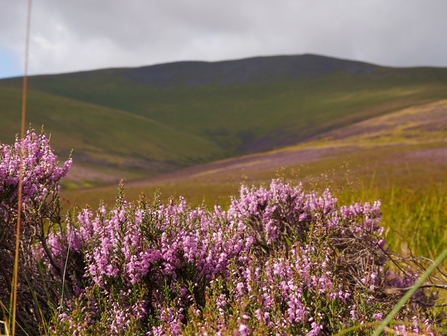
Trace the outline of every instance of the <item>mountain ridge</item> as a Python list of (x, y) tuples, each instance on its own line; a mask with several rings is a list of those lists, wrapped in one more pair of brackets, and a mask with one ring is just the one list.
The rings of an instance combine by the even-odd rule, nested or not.
[[(291, 80), (313, 78), (326, 75), (335, 70), (342, 71), (352, 74), (370, 74), (377, 66), (362, 62), (350, 61), (310, 54), (299, 55), (254, 57), (245, 59), (214, 62), (188, 61), (184, 62), (177, 62), (134, 68), (126, 73), (126, 77), (132, 82), (159, 87), (170, 86), (169, 83), (178, 83), (187, 87), (193, 87), (212, 84), (229, 85), (246, 85), (252, 82), (268, 84), (278, 77), (285, 77)], [(268, 68), (267, 73), (261, 70)]]
[[(261, 69), (273, 64), (277, 68), (270, 72), (274, 75), (282, 75), (289, 74), (292, 79), (297, 79), (302, 76), (307, 78), (311, 75), (325, 75), (330, 70), (342, 70), (351, 74), (368, 73), (377, 68), (393, 68), (362, 61), (344, 59), (309, 53), (304, 54), (295, 55), (257, 56), (237, 59), (213, 61), (202, 61), (198, 60), (176, 61), (143, 66), (129, 67), (117, 67), (69, 72), (64, 72), (53, 74), (41, 74), (28, 76), (31, 78), (36, 77), (61, 76), (82, 77), (90, 74), (104, 72), (122, 72), (132, 81), (142, 84), (151, 84), (157, 87), (163, 87), (167, 79), (176, 78), (179, 74), (183, 75), (185, 71), (194, 71), (194, 76), (200, 77), (204, 75), (201, 70), (210, 70), (213, 75), (219, 74), (224, 76), (222, 84), (247, 84), (242, 79), (242, 83), (236, 78), (228, 78), (228, 75), (241, 76), (240, 70), (244, 70), (250, 75), (258, 75)], [(22, 78), (20, 75), (15, 77), (0, 79), (1, 80), (11, 80)], [(147, 79), (139, 78), (145, 74), (155, 77)], [(206, 85), (212, 83), (215, 78), (205, 83)], [(193, 81), (192, 86), (196, 86)], [(278, 65), (277, 61), (281, 61)]]

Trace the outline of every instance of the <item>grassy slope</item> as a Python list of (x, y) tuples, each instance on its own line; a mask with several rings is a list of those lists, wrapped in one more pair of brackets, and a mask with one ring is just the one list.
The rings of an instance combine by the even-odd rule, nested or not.
[[(74, 158), (82, 162), (101, 164), (126, 168), (143, 168), (148, 171), (170, 170), (170, 169), (208, 161), (222, 157), (223, 153), (220, 148), (207, 140), (187, 133), (178, 131), (145, 117), (140, 116), (116, 109), (95, 105), (36, 91), (30, 91), (28, 98), (27, 122), (31, 123), (33, 127), (39, 128), (44, 124), (46, 132), (52, 134), (55, 149), (64, 156), (68, 156), (69, 152), (74, 149)], [(0, 111), (2, 111), (2, 122), (0, 126), (1, 141), (9, 144), (18, 131), (20, 120), (21, 93), (19, 89), (0, 87)]]
[(352, 175), (350, 179), (356, 178), (368, 183), (375, 174), (375, 183), (384, 186), (391, 184), (422, 186), (431, 178), (439, 182), (445, 181), (445, 166), (447, 162), (447, 100), (429, 104), (407, 108), (361, 122), (323, 134), (317, 139), (277, 150), (217, 162), (156, 178), (135, 181), (132, 185), (144, 186), (173, 183), (182, 184), (210, 184), (234, 182), (236, 187), (241, 181), (256, 182), (267, 181), (277, 175), (278, 169), (282, 169), (282, 174), (289, 178), (305, 178), (309, 176), (320, 176), (324, 173), (344, 179), (347, 164)]

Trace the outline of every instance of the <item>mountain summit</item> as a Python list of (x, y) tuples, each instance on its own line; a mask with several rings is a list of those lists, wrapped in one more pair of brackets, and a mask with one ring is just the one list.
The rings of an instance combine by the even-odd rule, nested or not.
[(177, 62), (130, 69), (121, 75), (133, 83), (158, 87), (172, 87), (176, 86), (195, 87), (214, 84), (219, 85), (244, 85), (253, 83), (260, 84), (268, 84), (280, 80), (305, 80), (323, 77), (335, 72), (341, 72), (352, 75), (361, 74), (371, 74), (377, 67), (370, 64), (308, 54), (293, 56), (257, 57), (231, 61), (211, 62)]

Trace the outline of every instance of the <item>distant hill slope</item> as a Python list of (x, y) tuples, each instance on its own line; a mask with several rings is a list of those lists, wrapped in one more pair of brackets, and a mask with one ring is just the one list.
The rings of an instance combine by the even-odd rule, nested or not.
[[(385, 115), (373, 118), (322, 134), (320, 139), (313, 140), (271, 151), (253, 154), (222, 160), (184, 169), (163, 175), (135, 181), (128, 183), (127, 187), (140, 187), (166, 184), (172, 182), (185, 184), (190, 183), (202, 184), (223, 183), (231, 177), (238, 182), (248, 178), (257, 183), (267, 181), (275, 176), (275, 172), (281, 169), (300, 168), (311, 165), (317, 162), (333, 162), (337, 164), (323, 164), (324, 169), (340, 169), (343, 165), (345, 160), (359, 165), (351, 168), (361, 170), (372, 169), (380, 173), (389, 180), (397, 180), (402, 165), (411, 165), (412, 175), (418, 175), (419, 179), (425, 173), (427, 179), (432, 174), (436, 173), (446, 181), (445, 169), (447, 165), (447, 99), (428, 104), (397, 110)], [(422, 178), (420, 183), (425, 183)]]
[[(82, 102), (67, 98), (36, 91), (30, 91), (28, 95), (28, 116), (27, 121), (39, 130), (43, 123), (46, 132), (51, 134), (54, 148), (62, 155), (61, 159), (67, 156), (73, 148), (73, 156), (76, 161), (93, 164), (111, 166), (127, 169), (143, 169), (149, 172), (155, 172), (166, 171), (218, 159), (223, 157), (223, 151), (213, 143), (200, 137), (175, 130), (168, 126), (147, 118), (112, 108)], [(21, 91), (14, 88), (0, 87), (0, 114), (2, 118), (0, 125), (1, 140), (6, 143), (11, 143), (19, 130), (20, 118)]]
[[(236, 195), (241, 183), (248, 185), (266, 183), (279, 176), (291, 181), (299, 181), (319, 190), (335, 187), (342, 187), (351, 196), (357, 195), (355, 190), (362, 190), (362, 197), (368, 192), (377, 188), (384, 190), (409, 190), (412, 195), (415, 190), (431, 190), (435, 185), (439, 185), (440, 196), (445, 197), (447, 157), (447, 99), (431, 103), (402, 109), (323, 134), (320, 138), (272, 151), (252, 154), (217, 161), (151, 177), (130, 181), (126, 179), (126, 196), (130, 199), (137, 199), (143, 190), (150, 198), (158, 188), (166, 199), (172, 195), (181, 195), (198, 205), (205, 201), (208, 206), (220, 205), (229, 206), (229, 195)], [(117, 182), (108, 186), (83, 190), (65, 191), (62, 196), (70, 200), (72, 204), (97, 204), (99, 197), (112, 205), (115, 199)], [(428, 200), (423, 197), (418, 201), (424, 204)], [(375, 195), (373, 201), (380, 197)]]
[[(112, 163), (118, 158), (123, 162), (133, 157), (163, 168), (167, 161), (171, 168), (267, 150), (295, 144), (326, 132), (403, 108), (447, 98), (447, 68), (393, 68), (315, 55), (292, 56), (260, 57), (241, 60), (218, 62), (180, 62), (136, 68), (109, 69), (56, 75), (34, 76), (29, 79), (29, 86), (36, 96), (58, 98), (59, 105), (51, 107), (44, 104), (45, 99), (29, 104), (30, 111), (42, 117), (33, 120), (35, 126), (42, 124), (49, 125), (56, 116), (63, 122), (67, 115), (64, 111), (77, 109), (77, 103), (86, 111), (94, 108), (95, 112), (84, 112), (92, 118), (85, 118), (78, 125), (69, 121), (59, 130), (61, 139), (72, 137), (75, 153), (96, 157), (81, 145), (89, 141), (109, 156), (102, 163)], [(11, 90), (20, 88), (21, 78), (0, 80), (0, 90), (4, 92), (0, 104), (7, 105), (13, 95)], [(97, 135), (95, 130), (99, 127), (104, 134), (118, 132), (120, 125), (127, 125), (119, 137)], [(108, 116), (118, 112), (125, 118), (107, 125)], [(8, 118), (4, 113), (12, 113), (0, 107), (0, 117)], [(164, 155), (154, 149), (149, 150), (150, 145), (163, 149)], [(0, 140), (4, 139), (5, 130), (0, 128)], [(46, 113), (51, 109), (52, 119)]]

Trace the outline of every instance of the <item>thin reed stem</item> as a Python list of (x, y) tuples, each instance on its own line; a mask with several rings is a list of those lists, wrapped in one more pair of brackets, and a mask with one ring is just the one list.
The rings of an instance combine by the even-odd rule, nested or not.
[[(16, 232), (16, 242), (15, 251), (14, 268), (13, 281), (11, 295), (11, 304), (12, 314), (10, 324), (11, 336), (15, 336), (16, 315), (17, 299), (18, 273), (19, 265), (20, 233), (22, 205), (23, 165), (22, 159), (23, 155), (23, 151), (21, 147), (19, 155), (20, 159), (19, 170), (18, 208)], [(31, 10), (32, 0), (28, 0), (27, 26), (26, 33), (25, 63), (23, 82), (22, 101), (21, 130), (21, 139), (24, 139), (25, 135), (26, 114), (27, 82), (28, 63), (29, 45), (29, 36), (31, 16)]]

